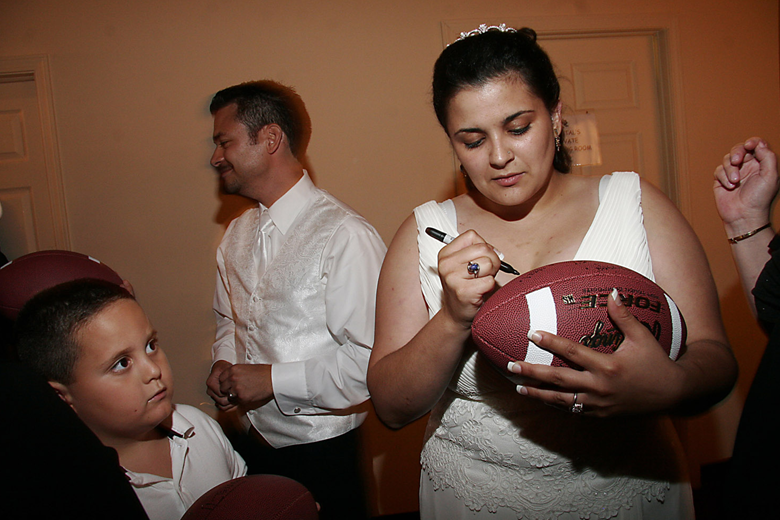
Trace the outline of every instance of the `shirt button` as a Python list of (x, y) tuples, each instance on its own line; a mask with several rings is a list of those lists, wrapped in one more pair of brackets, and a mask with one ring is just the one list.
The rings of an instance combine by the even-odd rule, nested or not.
[(296, 414), (301, 412), (301, 408), (299, 407), (294, 408), (294, 413), (296, 413)]
[(255, 295), (253, 295), (252, 300), (254, 302), (256, 302), (260, 300), (259, 296)]
[(248, 328), (248, 331), (252, 332), (253, 330), (254, 332), (255, 328), (253, 325), (250, 325), (246, 328)]

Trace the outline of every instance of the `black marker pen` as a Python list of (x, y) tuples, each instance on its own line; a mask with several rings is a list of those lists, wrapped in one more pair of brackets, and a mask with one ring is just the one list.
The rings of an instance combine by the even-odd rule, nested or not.
[[(428, 235), (436, 239), (445, 244), (449, 244), (453, 241), (455, 237), (453, 237), (440, 230), (431, 227), (427, 227), (425, 231)], [(507, 273), (515, 275), (520, 275), (520, 273), (516, 270), (509, 264), (501, 260), (500, 266), (500, 270)]]

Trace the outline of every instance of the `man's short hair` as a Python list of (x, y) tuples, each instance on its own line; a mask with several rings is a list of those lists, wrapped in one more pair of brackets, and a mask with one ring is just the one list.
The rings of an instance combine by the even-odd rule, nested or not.
[(295, 157), (300, 159), (310, 134), (310, 122), (302, 100), (293, 88), (270, 80), (259, 80), (232, 86), (217, 92), (212, 99), (209, 109), (212, 115), (224, 107), (235, 104), (237, 108), (236, 116), (239, 121), (246, 126), (251, 142), (256, 143), (257, 133), (268, 124), (278, 124), (287, 137), (291, 151)]
[(128, 291), (114, 283), (95, 279), (80, 279), (55, 286), (39, 293), (24, 305), (17, 318), (15, 325), (16, 346), (19, 358), (40, 373), (50, 381), (54, 381), (67, 385), (73, 383), (73, 370), (80, 353), (80, 348), (77, 339), (79, 331), (89, 323), (92, 318), (113, 302), (123, 299), (135, 299)]

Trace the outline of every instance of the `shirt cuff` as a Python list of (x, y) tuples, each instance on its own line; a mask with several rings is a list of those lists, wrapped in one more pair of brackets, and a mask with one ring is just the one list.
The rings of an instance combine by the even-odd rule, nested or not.
[(288, 415), (314, 414), (319, 411), (308, 403), (309, 398), (305, 375), (305, 361), (272, 364), (272, 382), (274, 395), (277, 405), (283, 414)]

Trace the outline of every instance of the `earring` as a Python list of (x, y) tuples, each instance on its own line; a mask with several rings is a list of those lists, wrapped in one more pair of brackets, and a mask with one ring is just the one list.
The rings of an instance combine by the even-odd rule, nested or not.
[(551, 121), (555, 138), (555, 140), (556, 152), (560, 152), (561, 146), (561, 142), (560, 133), (556, 128), (556, 120), (557, 116), (551, 116)]
[(461, 172), (464, 176), (464, 178), (468, 179), (468, 175), (467, 172), (462, 164), (460, 166), (460, 170)]

